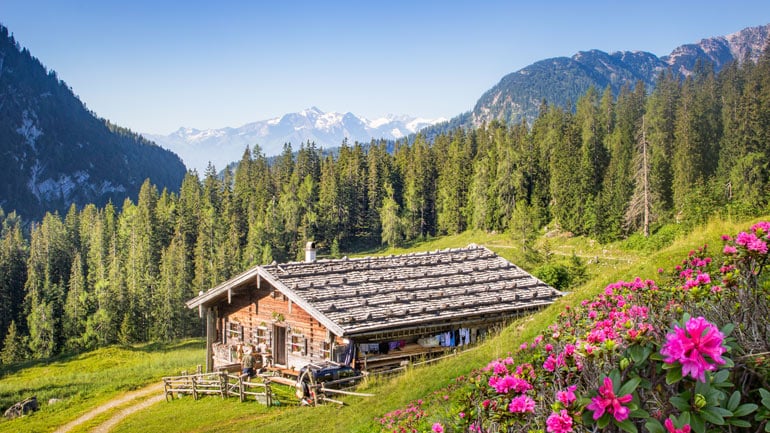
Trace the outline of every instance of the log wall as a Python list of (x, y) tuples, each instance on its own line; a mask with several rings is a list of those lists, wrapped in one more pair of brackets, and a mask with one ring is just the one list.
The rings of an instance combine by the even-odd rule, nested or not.
[(308, 363), (328, 359), (332, 338), (326, 327), (316, 320), (309, 314), (263, 280), (259, 289), (255, 285), (247, 290), (231, 296), (229, 305), (226, 299), (219, 305), (219, 321), (217, 325), (217, 342), (215, 352), (215, 364), (220, 365), (237, 362), (236, 351), (239, 344), (251, 344), (263, 350), (269, 349), (274, 361), (277, 357), (275, 351), (282, 349), (274, 347), (274, 333), (277, 325), (287, 329), (285, 351), (287, 363), (276, 366), (298, 370)]

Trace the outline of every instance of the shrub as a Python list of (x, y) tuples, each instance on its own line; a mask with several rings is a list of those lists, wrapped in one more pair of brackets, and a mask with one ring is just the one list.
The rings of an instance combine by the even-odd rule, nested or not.
[[(610, 284), (598, 298), (583, 301), (578, 308), (566, 308), (546, 332), (507, 357), (493, 360), (447, 389), (446, 404), (436, 400), (435, 406), (450, 404), (442, 416), (422, 408), (421, 417), (403, 431), (427, 431), (438, 422), (446, 432), (540, 432), (557, 433), (611, 431), (666, 433), (713, 433), (727, 431), (770, 431), (770, 392), (766, 389), (770, 372), (766, 355), (770, 350), (770, 281), (764, 271), (767, 260), (770, 223), (761, 222), (734, 237), (723, 236), (724, 244), (716, 258), (709, 257), (707, 246), (694, 250), (668, 273), (660, 269), (658, 282), (638, 279)], [(387, 431), (400, 431), (398, 423), (389, 425)]]

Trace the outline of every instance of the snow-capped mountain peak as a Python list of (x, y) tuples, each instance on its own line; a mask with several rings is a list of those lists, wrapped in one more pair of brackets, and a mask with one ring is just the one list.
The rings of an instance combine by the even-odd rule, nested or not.
[(210, 161), (216, 169), (222, 169), (229, 163), (240, 160), (246, 147), (254, 148), (257, 144), (265, 155), (270, 156), (280, 153), (284, 143), (291, 143), (296, 150), (302, 143), (313, 142), (319, 147), (330, 148), (339, 146), (346, 137), (349, 142), (368, 142), (374, 139), (400, 139), (423, 128), (447, 120), (443, 118), (437, 119), (429, 119), (391, 114), (371, 120), (351, 113), (325, 112), (314, 106), (294, 113), (288, 113), (278, 117), (246, 124), (240, 127), (202, 130), (188, 127), (183, 127), (168, 135), (143, 134), (145, 137), (178, 154), (189, 168), (195, 169), (202, 175)]

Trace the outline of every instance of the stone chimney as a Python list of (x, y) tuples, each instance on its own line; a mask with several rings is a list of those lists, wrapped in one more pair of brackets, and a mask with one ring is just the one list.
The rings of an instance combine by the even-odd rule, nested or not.
[(312, 262), (316, 261), (316, 252), (315, 243), (311, 241), (310, 241), (306, 243), (305, 254), (305, 262)]

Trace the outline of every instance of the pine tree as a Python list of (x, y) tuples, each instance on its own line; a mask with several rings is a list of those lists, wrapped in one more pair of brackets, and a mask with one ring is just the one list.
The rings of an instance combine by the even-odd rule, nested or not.
[(71, 273), (69, 281), (69, 287), (63, 312), (62, 325), (63, 338), (67, 347), (73, 349), (79, 349), (81, 346), (81, 337), (85, 333), (87, 317), (93, 312), (92, 307), (91, 296), (86, 287), (86, 283), (81, 256), (79, 252), (77, 252), (73, 261)]
[(18, 331), (15, 321), (11, 321), (4, 339), (3, 349), (0, 358), (3, 364), (8, 365), (16, 363), (26, 359), (27, 357), (27, 350), (22, 337)]
[(399, 206), (394, 197), (394, 192), (393, 187), (389, 184), (385, 184), (385, 196), (379, 214), (380, 214), (382, 231), (381, 236), (382, 243), (393, 247), (400, 246), (403, 240), (403, 234), (401, 224), (401, 220), (399, 216)]
[(673, 209), (672, 172), (673, 151), (675, 138), (675, 122), (680, 90), (679, 83), (670, 71), (661, 74), (657, 80), (655, 89), (647, 99), (645, 122), (645, 137), (649, 145), (650, 161), (650, 187), (658, 196), (658, 202), (653, 203), (654, 213), (660, 216), (669, 215)]
[(28, 259), (28, 245), (22, 234), (21, 219), (13, 212), (5, 217), (4, 212), (0, 208), (0, 331), (4, 336), (12, 322), (18, 322), (22, 317), (22, 305), (24, 297), (24, 283), (27, 278), (26, 264)]
[(462, 130), (457, 130), (450, 136), (446, 137), (448, 144), (444, 149), (438, 148), (435, 153), (439, 168), (436, 177), (436, 194), (437, 230), (442, 233), (455, 234), (462, 232), (468, 227), (466, 219), (468, 203), (468, 181), (471, 177), (472, 162), (474, 155), (473, 140)]
[(632, 164), (634, 189), (625, 216), (625, 221), (626, 227), (630, 230), (635, 230), (641, 227), (644, 237), (650, 236), (650, 226), (653, 215), (653, 202), (656, 201), (654, 193), (651, 187), (651, 159), (649, 145), (646, 135), (645, 117), (642, 115), (642, 124), (638, 134), (639, 136)]

